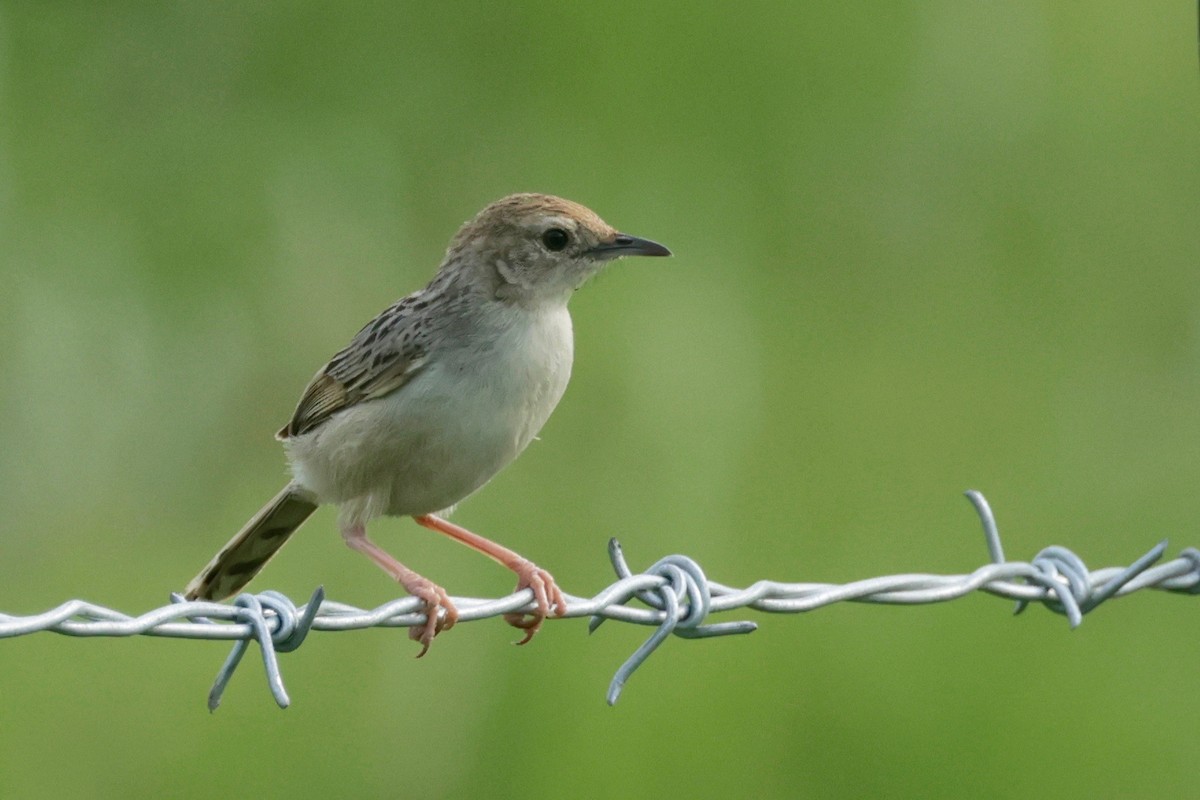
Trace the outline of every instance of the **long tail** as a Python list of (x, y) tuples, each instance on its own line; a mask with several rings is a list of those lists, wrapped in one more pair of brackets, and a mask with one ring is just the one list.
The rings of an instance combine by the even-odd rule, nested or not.
[(234, 594), (249, 582), (266, 564), (317, 507), (294, 484), (289, 484), (257, 513), (186, 587), (185, 596), (188, 600), (221, 600)]

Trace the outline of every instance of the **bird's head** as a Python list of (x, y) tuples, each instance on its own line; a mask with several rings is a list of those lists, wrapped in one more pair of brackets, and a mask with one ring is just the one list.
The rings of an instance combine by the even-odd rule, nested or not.
[(658, 243), (619, 232), (586, 207), (565, 199), (545, 194), (514, 194), (492, 203), (461, 228), (452, 241), (444, 267), (477, 270), (494, 285), (496, 297), (521, 302), (563, 301), (609, 261), (626, 255), (669, 256), (671, 251)]

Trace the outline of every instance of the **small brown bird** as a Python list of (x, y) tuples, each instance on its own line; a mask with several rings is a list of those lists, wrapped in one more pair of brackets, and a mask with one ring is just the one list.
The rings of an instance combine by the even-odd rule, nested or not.
[(505, 618), (531, 639), (549, 613), (565, 614), (566, 602), (550, 574), (516, 553), (439, 517), (477, 490), (520, 454), (543, 426), (567, 387), (573, 356), (573, 334), (567, 303), (572, 293), (611, 260), (625, 255), (668, 256), (670, 250), (654, 242), (619, 233), (586, 207), (548, 194), (515, 194), (489, 205), (457, 232), (431, 284), (393, 304), (365, 326), (309, 383), (290, 421), (276, 436), (284, 442), (294, 479), (244, 526), (185, 589), (187, 599), (219, 600), (232, 595), (250, 581), (320, 504), (337, 504), (342, 537), (425, 603), (427, 622), (409, 631), (425, 653), (436, 634), (453, 626), (459, 614), (444, 589), (400, 563), (366, 536), (366, 524), (380, 516), (412, 516), (420, 525), (445, 534), (489, 556), (518, 575), (517, 590), (532, 589), (536, 609)]

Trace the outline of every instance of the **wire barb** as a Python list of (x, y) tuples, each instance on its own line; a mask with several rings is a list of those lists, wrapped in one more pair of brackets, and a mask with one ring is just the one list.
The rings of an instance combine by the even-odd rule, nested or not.
[[(657, 630), (619, 668), (612, 679), (606, 698), (609, 705), (615, 705), (627, 680), (670, 634), (674, 633), (682, 638), (697, 638), (750, 633), (757, 629), (757, 624), (747, 621), (701, 625), (712, 605), (710, 585), (698, 563), (686, 556), (672, 555), (661, 559), (649, 568), (644, 574), (661, 577), (661, 584), (654, 589), (631, 589), (631, 593), (617, 602), (623, 603), (635, 595), (646, 604), (662, 611), (662, 621)], [(619, 579), (623, 580), (635, 577), (626, 562), (619, 542), (613, 537), (608, 546), (610, 559)], [(589, 633), (595, 632), (606, 618), (597, 614), (589, 618)], [(687, 610), (681, 611), (681, 601), (687, 598)]]
[[(277, 592), (267, 591), (258, 596), (244, 592), (235, 598), (233, 606), (243, 611), (240, 617), (253, 631), (253, 636), (237, 640), (216, 678), (208, 696), (208, 708), (211, 713), (218, 708), (225, 689), (234, 671), (239, 664), (252, 638), (260, 644), (268, 686), (280, 708), (289, 707), (290, 699), (283, 684), (276, 653), (294, 651), (302, 644), (311, 628), (324, 598), (324, 587), (318, 587), (302, 611), (298, 610), (289, 598)], [(172, 593), (172, 603), (187, 603), (178, 593)], [(211, 624), (211, 620), (197, 617), (197, 622)]]
[[(1168, 542), (1162, 541), (1128, 566), (1089, 570), (1079, 556), (1063, 546), (1046, 547), (1029, 562), (1006, 561), (994, 515), (981, 492), (965, 493), (980, 518), (991, 562), (966, 575), (907, 574), (870, 578), (842, 585), (759, 581), (741, 590), (709, 580), (697, 561), (682, 555), (664, 556), (640, 574), (630, 570), (619, 542), (610, 540), (608, 553), (618, 580), (591, 598), (567, 596), (567, 617), (589, 617), (589, 632), (610, 619), (654, 627), (655, 631), (616, 671), (606, 694), (609, 705), (615, 704), (631, 675), (672, 635), (688, 639), (751, 633), (757, 626), (753, 621), (709, 622), (709, 616), (744, 607), (771, 613), (799, 613), (841, 602), (909, 605), (945, 602), (979, 591), (1016, 601), (1017, 614), (1034, 602), (1066, 617), (1072, 630), (1100, 603), (1147, 588), (1188, 595), (1200, 594), (1200, 549), (1186, 548), (1173, 560), (1161, 564)], [(214, 712), (252, 640), (259, 644), (269, 689), (280, 708), (289, 706), (277, 656), (297, 649), (312, 630), (335, 631), (406, 627), (425, 623), (421, 600), (404, 596), (369, 611), (327, 600), (319, 587), (301, 608), (281, 593), (241, 594), (230, 604), (186, 600), (173, 593), (170, 604), (135, 617), (77, 599), (45, 612), (25, 617), (0, 613), (0, 640), (47, 631), (70, 636), (147, 636), (234, 641), (233, 645), (208, 695), (208, 708)], [(496, 599), (454, 598), (462, 623), (533, 610), (531, 590)]]

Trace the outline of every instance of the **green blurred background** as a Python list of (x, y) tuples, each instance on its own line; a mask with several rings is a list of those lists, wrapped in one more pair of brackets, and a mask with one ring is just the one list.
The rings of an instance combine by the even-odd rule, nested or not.
[[(1129, 562), (1159, 539), (1200, 546), (1200, 136), (1195, 3), (643, 4), (0, 3), (0, 611), (33, 614), (76, 596), (135, 613), (161, 605), (285, 479), (282, 454), (272, 439), (313, 371), (378, 310), (427, 281), (455, 227), (489, 201), (513, 191), (549, 191), (586, 203), (619, 228), (670, 244), (676, 259), (619, 263), (574, 299), (577, 353), (574, 382), (538, 444), (457, 513), (458, 521), (507, 542), (552, 570), (569, 593), (591, 594), (611, 581), (604, 543), (618, 534), (634, 566), (686, 552), (720, 582), (849, 580), (903, 572), (965, 573), (987, 560), (976, 520), (959, 492), (979, 487), (994, 503), (1010, 557), (1026, 559), (1051, 542), (1073, 547), (1094, 567)], [(1193, 791), (1200, 684), (1195, 602), (1145, 592), (1101, 608), (1076, 632), (1041, 608), (1012, 620), (1008, 603), (984, 596), (914, 609), (842, 605), (801, 617), (760, 615), (753, 637), (669, 643), (634, 677), (616, 709), (602, 702), (609, 675), (648, 632), (614, 623), (588, 638), (583, 621), (554, 622), (525, 649), (499, 620), (466, 625), (441, 638), (421, 662), (402, 630), (317, 635), (282, 663), (294, 706), (278, 711), (249, 657), (215, 716), (203, 704), (226, 645), (149, 639), (88, 641), (45, 635), (0, 642), (0, 797), (577, 797), (1184, 796)], [(398, 594), (377, 569), (342, 546), (331, 510), (322, 510), (254, 586), (304, 598), (320, 582), (334, 599), (372, 607)], [(459, 596), (499, 596), (512, 582), (496, 565), (403, 519), (376, 524), (376, 539)]]

